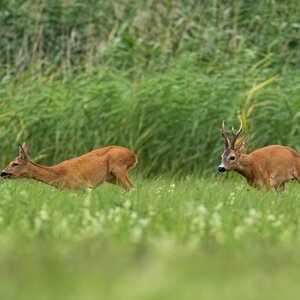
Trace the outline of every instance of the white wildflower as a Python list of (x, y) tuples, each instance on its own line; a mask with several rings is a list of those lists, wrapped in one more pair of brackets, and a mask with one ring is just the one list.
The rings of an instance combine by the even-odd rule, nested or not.
[(219, 214), (216, 212), (214, 212), (211, 217), (210, 224), (216, 229), (220, 228), (222, 225), (221, 219)]
[(134, 211), (133, 211), (130, 216), (130, 217), (132, 220), (136, 220), (138, 218), (138, 214)]
[(89, 194), (84, 198), (83, 202), (83, 206), (85, 207), (89, 207), (90, 206), (91, 198), (91, 193), (87, 193)]
[(173, 183), (171, 184), (170, 185), (168, 191), (169, 193), (173, 193), (175, 188), (175, 184)]
[(199, 216), (197, 216), (193, 218), (191, 222), (192, 223), (191, 225), (191, 229), (194, 231), (196, 231), (204, 229), (206, 224), (204, 218)]
[(40, 219), (43, 221), (45, 221), (49, 219), (49, 217), (47, 211), (44, 209), (43, 208), (40, 212)]
[(29, 194), (28, 193), (26, 190), (21, 190), (20, 192), (20, 196), (24, 199), (28, 199)]
[(229, 205), (233, 205), (235, 201), (236, 197), (235, 198), (235, 193), (234, 192), (230, 192), (229, 197), (228, 195)]
[(115, 223), (119, 223), (121, 220), (121, 216), (120, 215), (116, 215), (114, 218)]
[(244, 222), (248, 225), (253, 225), (255, 221), (254, 219), (249, 217), (245, 217), (244, 220)]
[(152, 217), (155, 215), (155, 211), (151, 209), (150, 211), (149, 209), (149, 216)]
[(198, 214), (199, 212), (201, 215), (205, 215), (207, 212), (207, 210), (205, 206), (201, 204), (197, 207)]
[(254, 209), (253, 208), (249, 210), (249, 216), (255, 218), (255, 219), (259, 219), (261, 216), (260, 212), (258, 212)]
[(276, 217), (272, 214), (271, 214), (267, 216), (267, 220), (270, 221), (275, 221), (276, 219)]
[(280, 227), (282, 225), (282, 221), (278, 219), (278, 220), (272, 223), (272, 226), (275, 228)]
[(117, 208), (116, 206), (114, 210), (115, 214), (119, 214), (121, 211), (121, 209), (118, 205)]
[(160, 198), (162, 193), (162, 189), (164, 189), (162, 187), (158, 187), (155, 191), (154, 193), (159, 197), (157, 198)]
[(38, 231), (42, 228), (43, 222), (41, 219), (42, 218), (37, 217), (34, 219), (35, 227)]
[(245, 230), (244, 229), (242, 226), (238, 226), (234, 229), (233, 234), (236, 239), (239, 239), (241, 237)]
[(111, 221), (113, 218), (114, 212), (112, 208), (110, 208), (108, 212), (107, 219), (107, 220)]
[(260, 212), (258, 212), (254, 209), (253, 208), (249, 210), (249, 212), (248, 216), (244, 218), (244, 222), (248, 225), (252, 225), (258, 222), (258, 221), (261, 217), (261, 216)]
[(235, 193), (234, 192), (230, 192), (229, 197), (229, 198), (234, 200), (235, 198)]
[(143, 227), (147, 227), (150, 222), (151, 221), (147, 218), (143, 218), (142, 220), (141, 218), (139, 222)]
[(223, 203), (221, 202), (217, 204), (214, 209), (217, 211), (221, 209), (223, 207)]
[(132, 233), (132, 239), (135, 243), (136, 242), (141, 239), (143, 232), (142, 228), (139, 226), (137, 226), (133, 228)]
[(131, 207), (131, 203), (129, 199), (125, 201), (123, 205), (126, 210), (129, 210)]

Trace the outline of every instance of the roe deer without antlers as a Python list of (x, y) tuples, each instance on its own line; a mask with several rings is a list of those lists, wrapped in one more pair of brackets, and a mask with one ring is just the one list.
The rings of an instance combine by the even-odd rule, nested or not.
[(133, 187), (128, 177), (128, 170), (136, 165), (138, 161), (136, 154), (126, 148), (119, 146), (110, 146), (98, 149), (85, 154), (79, 157), (64, 161), (56, 165), (49, 167), (39, 165), (31, 161), (28, 156), (28, 146), (24, 143), (19, 146), (19, 156), (12, 160), (4, 170), (0, 174), (2, 178), (7, 179), (30, 178), (56, 187), (60, 189), (77, 189), (92, 188), (97, 186), (104, 182), (121, 185), (124, 189), (128, 190)]
[(242, 124), (237, 132), (232, 128), (233, 139), (230, 143), (225, 125), (223, 120), (221, 129), (221, 133), (224, 139), (224, 143), (225, 149), (222, 155), (222, 162), (218, 169), (219, 172), (234, 171), (240, 174), (246, 178), (248, 184), (253, 187), (260, 189), (264, 188), (268, 190), (273, 187), (279, 191), (284, 191), (285, 187), (285, 183), (292, 180), (297, 180), (300, 184), (300, 154), (290, 147), (278, 145), (272, 145), (257, 149), (249, 154), (248, 155), (243, 153), (249, 141), (249, 135), (240, 143), (236, 145), (237, 140), (242, 131)]

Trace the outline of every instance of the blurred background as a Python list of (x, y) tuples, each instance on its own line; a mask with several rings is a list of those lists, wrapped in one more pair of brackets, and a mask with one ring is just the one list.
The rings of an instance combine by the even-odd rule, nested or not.
[(212, 1), (126, 0), (107, 1), (103, 0), (2, 0), (0, 4), (0, 114), (1, 162), (4, 166), (17, 152), (17, 143), (25, 141), (29, 144), (32, 159), (40, 163), (51, 164), (106, 145), (117, 144), (132, 148), (139, 156), (139, 171), (146, 175), (158, 175), (167, 173), (172, 175), (211, 174), (215, 169), (223, 149), (223, 142), (219, 130), (223, 118), (229, 128), (239, 126), (239, 118), (242, 118), (245, 129), (251, 136), (250, 150), (270, 144), (282, 143), (300, 150), (299, 138), (300, 134), (300, 12), (298, 0), (284, 1), (216, 0)]

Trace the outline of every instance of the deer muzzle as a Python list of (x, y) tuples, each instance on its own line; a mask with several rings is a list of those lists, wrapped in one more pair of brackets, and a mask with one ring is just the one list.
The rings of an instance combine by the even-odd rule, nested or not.
[(11, 179), (9, 178), (13, 175), (10, 173), (8, 173), (4, 171), (1, 171), (0, 176), (4, 179)]
[(221, 173), (225, 172), (226, 170), (223, 164), (222, 164), (218, 167), (218, 171)]

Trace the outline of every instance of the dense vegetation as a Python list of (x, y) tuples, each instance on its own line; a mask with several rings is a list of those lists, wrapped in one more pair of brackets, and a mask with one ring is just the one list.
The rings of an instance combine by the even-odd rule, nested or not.
[(238, 126), (241, 117), (245, 130), (251, 134), (250, 150), (270, 144), (281, 143), (300, 150), (300, 76), (300, 1), (258, 0), (144, 0), (1, 0), (0, 5), (0, 162), (3, 167), (18, 151), (17, 142), (28, 141), (31, 159), (40, 163), (51, 164), (105, 145), (116, 144), (127, 146), (137, 152), (139, 159), (138, 168), (129, 174), (137, 189), (126, 194), (118, 187), (106, 184), (90, 192), (59, 191), (49, 186), (29, 180), (0, 181), (0, 299), (13, 300), (175, 299), (264, 300), (299, 299), (300, 241), (300, 184), (289, 183), (285, 194), (257, 191), (247, 186), (240, 176), (226, 178), (211, 176), (218, 166), (223, 145), (219, 130), (223, 118), (229, 128)]
[(146, 175), (168, 173), (183, 175), (194, 173), (211, 173), (218, 162), (222, 146), (219, 130), (221, 120), (226, 119), (228, 126), (239, 125), (238, 117), (242, 117), (245, 128), (252, 134), (251, 149), (273, 143), (287, 144), (299, 150), (300, 117), (299, 100), (300, 29), (298, 1), (136, 1), (130, 0), (100, 1), (80, 1), (38, 0), (7, 1), (0, 3), (0, 73), (2, 80), (0, 84), (0, 111), (1, 163), (5, 164), (14, 154), (17, 143), (26, 140), (31, 147), (31, 157), (42, 163), (53, 163), (106, 144), (121, 144), (136, 150), (140, 159), (139, 169)]

